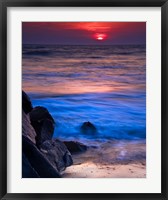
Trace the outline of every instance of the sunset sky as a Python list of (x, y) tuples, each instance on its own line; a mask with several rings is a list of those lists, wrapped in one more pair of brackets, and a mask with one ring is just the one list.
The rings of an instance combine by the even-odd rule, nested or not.
[(22, 22), (22, 34), (23, 44), (42, 44), (77, 45), (99, 45), (132, 44), (146, 44), (146, 22)]

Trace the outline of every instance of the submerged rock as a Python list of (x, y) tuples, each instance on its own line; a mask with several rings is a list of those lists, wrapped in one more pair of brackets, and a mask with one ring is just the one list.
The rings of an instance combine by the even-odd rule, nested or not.
[(36, 107), (29, 113), (30, 117), (31, 123), (35, 130), (37, 135), (36, 138), (36, 143), (39, 148), (43, 142), (47, 140), (52, 139), (53, 134), (54, 132), (55, 124), (54, 120), (46, 108), (39, 106), (37, 107)]
[(32, 104), (28, 95), (23, 91), (22, 92), (22, 108), (26, 114), (30, 112), (31, 112), (31, 111), (33, 108)]
[(89, 122), (84, 122), (81, 127), (81, 132), (85, 134), (93, 134), (97, 133), (97, 129), (96, 128), (92, 123), (88, 121)]
[[(49, 161), (40, 151), (32, 142), (32, 141), (27, 138), (28, 137), (22, 136), (22, 151), (28, 160), (33, 169), (35, 170), (40, 177), (41, 178), (60, 178), (60, 175), (56, 167), (57, 166), (53, 167), (53, 166)], [(25, 171), (24, 169), (23, 171), (23, 177), (25, 177), (26, 176)]]
[(26, 115), (24, 111), (22, 111), (22, 135), (28, 137), (35, 145), (36, 141), (35, 139), (36, 137), (36, 133), (30, 122), (29, 115)]
[(40, 149), (43, 154), (49, 161), (53, 166), (56, 166), (58, 171), (60, 172), (64, 170), (65, 170), (65, 168), (73, 164), (73, 161), (70, 153), (64, 143), (56, 139), (51, 139), (53, 140), (47, 140), (42, 144)]
[(64, 141), (64, 143), (70, 152), (71, 153), (79, 153), (83, 152), (87, 150), (87, 146), (79, 142), (75, 141)]

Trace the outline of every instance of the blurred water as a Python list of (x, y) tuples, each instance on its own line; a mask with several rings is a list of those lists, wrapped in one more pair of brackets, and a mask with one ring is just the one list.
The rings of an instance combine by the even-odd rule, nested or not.
[[(40, 105), (45, 107), (50, 111), (56, 122), (55, 136), (68, 139), (101, 139), (101, 140), (114, 138), (121, 139), (144, 139), (146, 136), (146, 52), (145, 46), (140, 45), (114, 46), (67, 46), (45, 45), (23, 45), (23, 89), (29, 94), (34, 106)], [(80, 132), (80, 126), (84, 121), (89, 121), (93, 123), (98, 130), (97, 135), (82, 135)]]

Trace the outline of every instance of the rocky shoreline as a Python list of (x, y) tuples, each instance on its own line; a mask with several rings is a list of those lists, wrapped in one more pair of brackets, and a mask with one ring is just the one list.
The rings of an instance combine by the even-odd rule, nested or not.
[(96, 136), (98, 131), (92, 123), (88, 122), (83, 123), (80, 129), (80, 133), (84, 135), (95, 135), (95, 140), (87, 143), (87, 146), (77, 141), (66, 141), (53, 138), (54, 130), (56, 126), (56, 123), (47, 109), (43, 107), (39, 106), (33, 108), (31, 101), (27, 94), (23, 90), (22, 95), (22, 167), (22, 178), (146, 178), (146, 141), (144, 140), (131, 141), (127, 140), (118, 140), (112, 139), (105, 141), (99, 141)]
[[(78, 153), (83, 152), (87, 150), (87, 146), (76, 141), (62, 141), (53, 138), (54, 131), (55, 127), (55, 121), (46, 108), (39, 106), (33, 108), (31, 101), (27, 94), (22, 90), (22, 178), (62, 178), (62, 173), (65, 169), (73, 164), (72, 153)], [(94, 129), (92, 125), (90, 129), (88, 128), (90, 125), (87, 121), (83, 129), (84, 131), (86, 128), (86, 131)]]

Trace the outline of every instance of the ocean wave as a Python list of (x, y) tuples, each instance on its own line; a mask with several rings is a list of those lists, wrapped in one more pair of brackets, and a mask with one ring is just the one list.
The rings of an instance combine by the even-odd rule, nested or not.
[(29, 51), (25, 51), (24, 50), (23, 55), (34, 56), (48, 56), (54, 54), (50, 51), (44, 50), (31, 50)]
[[(27, 45), (23, 47), (23, 88), (28, 94), (32, 100), (34, 106), (43, 106), (47, 108), (56, 121), (55, 136), (69, 138), (73, 137), (94, 139), (123, 138), (135, 140), (138, 139), (145, 139), (146, 135), (146, 67), (145, 46), (133, 45), (121, 46), (80, 46), (34, 45)], [(80, 127), (84, 121), (89, 121), (95, 125), (97, 129), (97, 135), (83, 135), (80, 131)]]
[[(85, 94), (53, 95), (52, 98), (47, 95), (42, 95), (41, 98), (36, 95), (29, 94), (33, 101), (34, 106), (42, 105), (48, 109), (56, 121), (55, 136), (68, 137), (84, 137), (92, 139), (96, 138), (103, 139), (101, 138), (112, 139), (140, 139), (144, 139), (146, 136), (146, 117), (145, 96), (141, 94), (116, 94), (110, 93), (98, 94)], [(80, 130), (81, 124), (86, 121), (90, 121), (94, 124), (98, 131), (97, 131), (96, 135), (83, 135)]]

